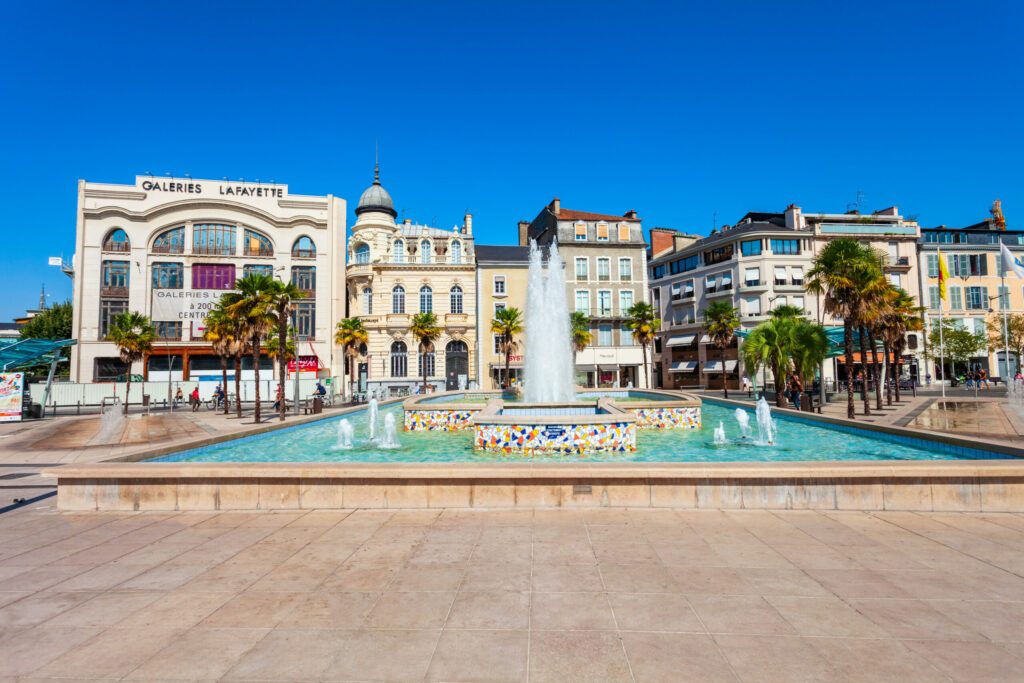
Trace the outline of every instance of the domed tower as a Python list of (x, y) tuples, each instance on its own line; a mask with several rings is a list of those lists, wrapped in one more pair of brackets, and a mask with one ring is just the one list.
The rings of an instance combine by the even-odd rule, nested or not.
[[(379, 164), (376, 164), (374, 174), (374, 180), (371, 186), (362, 193), (355, 212), (358, 217), (368, 213), (383, 213), (389, 215), (393, 223), (398, 214), (394, 208), (393, 201), (389, 193), (380, 183)], [(357, 219), (357, 224), (361, 219)]]

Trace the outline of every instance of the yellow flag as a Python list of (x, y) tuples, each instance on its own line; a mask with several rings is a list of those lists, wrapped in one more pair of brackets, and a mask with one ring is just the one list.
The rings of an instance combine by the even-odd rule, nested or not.
[(947, 282), (949, 278), (949, 273), (946, 262), (940, 250), (937, 250), (938, 268), (938, 283), (940, 299), (945, 302), (947, 298)]

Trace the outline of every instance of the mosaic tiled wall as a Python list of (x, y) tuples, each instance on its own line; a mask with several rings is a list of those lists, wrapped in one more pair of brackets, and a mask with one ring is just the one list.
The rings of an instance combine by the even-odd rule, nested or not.
[(451, 431), (466, 430), (471, 428), (470, 420), (476, 411), (466, 410), (405, 410), (404, 424), (406, 431)]
[(701, 425), (701, 407), (677, 407), (675, 408), (638, 408), (634, 410), (637, 418), (637, 427), (643, 429), (699, 429)]
[(602, 451), (632, 452), (636, 450), (636, 429), (634, 423), (611, 423), (607, 424), (522, 425), (487, 424), (476, 426), (475, 439), (475, 448), (484, 450), (511, 454), (538, 451), (574, 454)]

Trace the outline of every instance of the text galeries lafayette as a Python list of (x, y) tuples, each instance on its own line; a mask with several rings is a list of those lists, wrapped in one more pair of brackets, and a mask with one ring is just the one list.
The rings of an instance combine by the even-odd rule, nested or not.
[[(277, 198), (283, 198), (283, 189), (270, 186), (254, 186), (222, 184), (217, 186), (219, 195), (245, 196)], [(200, 183), (169, 181), (148, 181), (142, 181), (141, 188), (147, 191), (156, 191), (172, 193), (202, 194), (204, 186)]]

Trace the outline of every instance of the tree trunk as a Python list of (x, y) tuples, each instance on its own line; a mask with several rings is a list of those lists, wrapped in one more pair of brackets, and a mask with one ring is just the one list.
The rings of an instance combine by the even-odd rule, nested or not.
[[(894, 386), (895, 400), (898, 404), (901, 400), (900, 393), (899, 378), (897, 376)], [(902, 349), (899, 344), (895, 344), (892, 350), (894, 358), (898, 358), (902, 357)], [(899, 367), (897, 364), (897, 372)]]
[(126, 385), (125, 398), (123, 410), (123, 415), (128, 416), (129, 400), (131, 381), (131, 364), (129, 364), (128, 369), (128, 373), (126, 377)]
[[(773, 368), (773, 379), (775, 384), (776, 392), (775, 400), (777, 408), (786, 408), (785, 401), (786, 403), (784, 372), (779, 368)], [(780, 377), (782, 378), (780, 382)]]
[(350, 396), (352, 401), (354, 401), (355, 388), (356, 384), (356, 357), (354, 354), (349, 356)]
[(236, 415), (239, 419), (242, 417), (241, 394), (240, 389), (240, 385), (242, 353), (240, 351), (234, 358), (236, 397)]
[[(278, 309), (278, 349), (279, 371), (279, 383), (282, 396), (284, 395), (284, 389), (286, 381), (286, 374), (287, 362), (286, 358), (287, 328), (287, 303), (281, 303)], [(285, 421), (286, 409), (285, 403), (282, 399), (279, 406), (279, 417), (280, 421)], [(299, 372), (298, 355), (298, 348), (296, 348), (296, 372)]]
[(227, 392), (227, 357), (222, 355), (220, 357), (222, 372), (222, 382), (224, 406), (224, 414), (227, 415), (230, 411)]
[(645, 379), (645, 386), (641, 388), (649, 388), (650, 384), (650, 373), (648, 369), (647, 350), (647, 343), (645, 342), (641, 344), (642, 348), (643, 360)]
[(722, 374), (723, 382), (724, 398), (728, 399), (727, 375), (726, 370), (724, 353), (725, 349), (723, 346), (720, 350), (720, 357), (722, 365)]
[(845, 366), (847, 385), (847, 418), (852, 420), (855, 419), (855, 408), (853, 374), (853, 346), (852, 331), (850, 323), (844, 319), (844, 342)]
[(426, 347), (421, 341), (420, 346), (420, 362), (422, 374), (422, 392), (425, 396), (427, 392), (427, 379), (428, 375), (427, 371), (426, 354)]
[(885, 381), (886, 385), (885, 389), (886, 403), (887, 407), (892, 405), (892, 385), (889, 380), (892, 376), (891, 350), (888, 342), (883, 339), (884, 368), (885, 370)]
[(867, 352), (865, 332), (863, 326), (858, 326), (859, 342), (862, 359), (863, 376), (864, 374), (862, 397), (864, 406), (863, 413), (866, 416), (871, 415), (870, 402), (870, 398), (868, 390), (870, 379), (870, 373), (867, 362)]
[(507, 390), (511, 387), (510, 376), (510, 360), (511, 344), (510, 340), (506, 339), (505, 342), (505, 375), (502, 382), (502, 388)]
[[(260, 401), (261, 397), (260, 386), (260, 338), (257, 336), (252, 339), (252, 354), (254, 365), (255, 391), (255, 397), (254, 420), (257, 425), (261, 422), (261, 410)], [(282, 404), (284, 402), (282, 394)]]
[[(874, 378), (875, 384), (876, 410), (882, 411), (882, 389), (881, 385), (882, 379), (879, 375), (880, 366), (878, 362), (877, 353), (877, 349), (873, 332), (871, 328), (866, 327), (869, 346), (872, 357), (872, 377)], [(888, 376), (886, 376), (884, 381), (888, 381)]]

